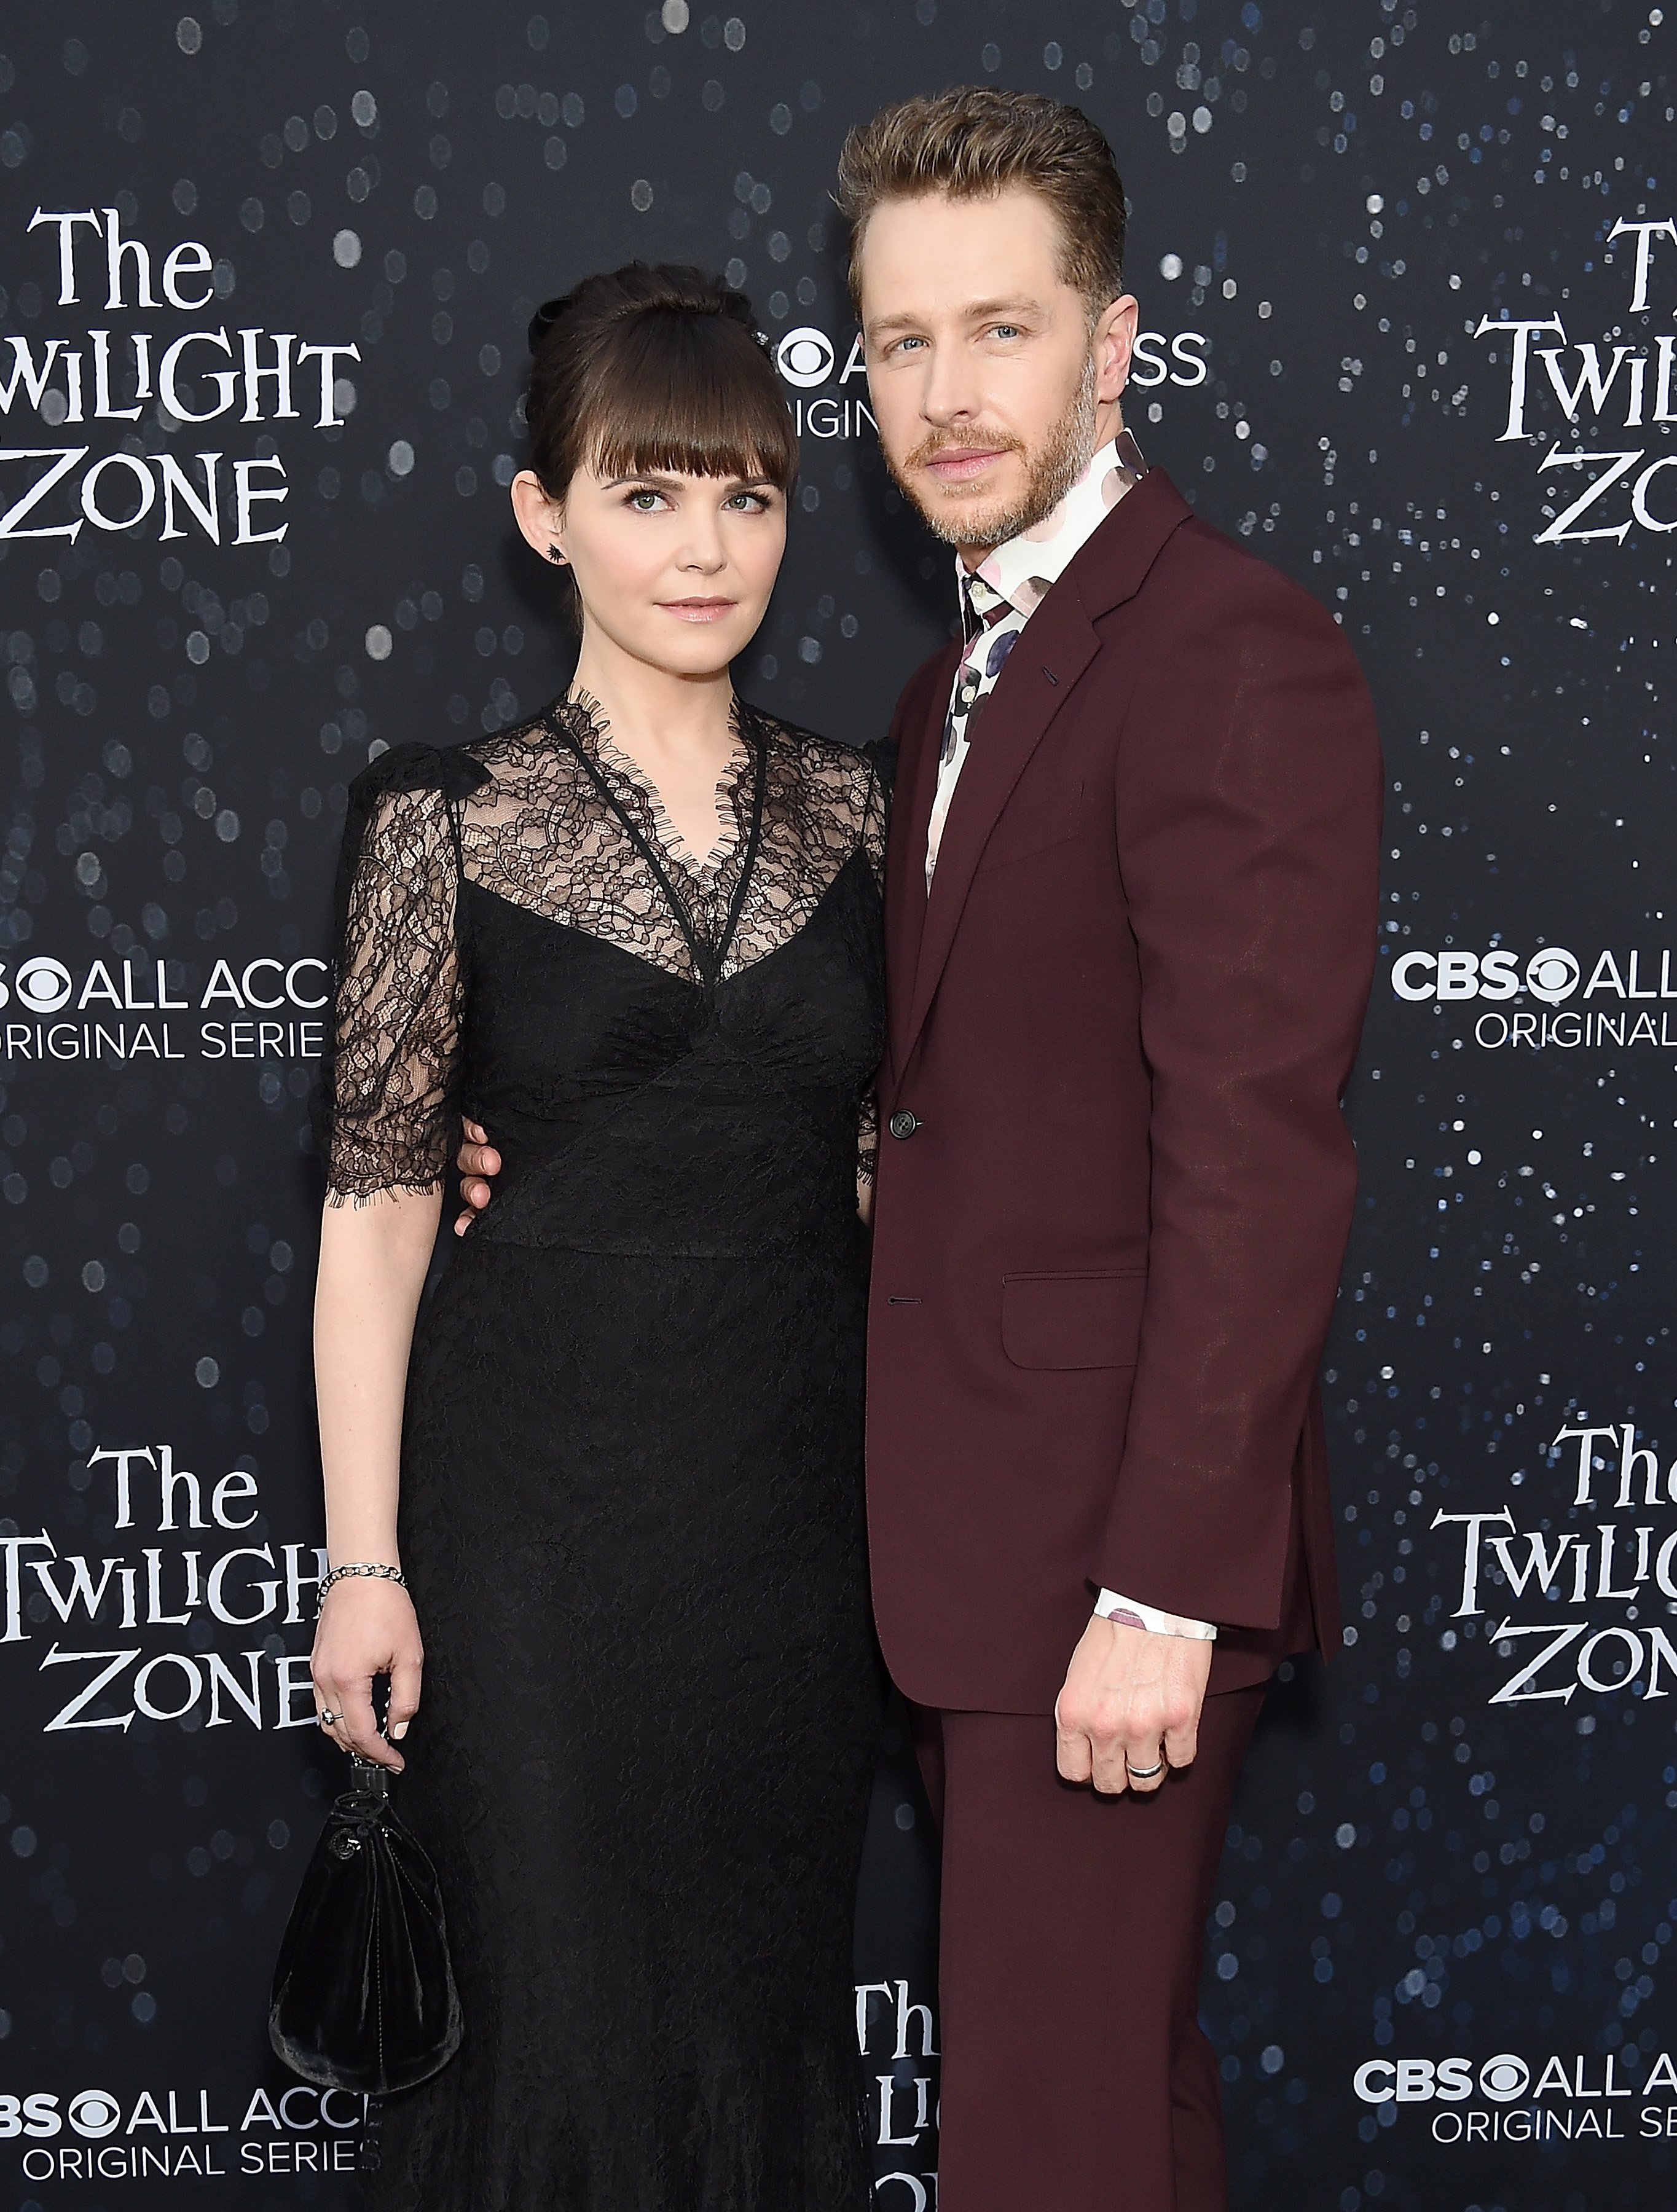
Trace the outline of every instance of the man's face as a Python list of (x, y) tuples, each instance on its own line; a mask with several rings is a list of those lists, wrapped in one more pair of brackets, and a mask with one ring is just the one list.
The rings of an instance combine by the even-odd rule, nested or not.
[(1128, 374), (1138, 307), (1128, 295), (1111, 303), (1091, 326), (1087, 301), (1060, 274), (1059, 217), (1041, 194), (1020, 185), (987, 200), (953, 200), (937, 194), (884, 203), (869, 218), (860, 249), (861, 311), (871, 396), (886, 459), (895, 478), (936, 534), (975, 556), (1039, 522), (1057, 504), (1094, 451), (1122, 427), (1118, 402)]

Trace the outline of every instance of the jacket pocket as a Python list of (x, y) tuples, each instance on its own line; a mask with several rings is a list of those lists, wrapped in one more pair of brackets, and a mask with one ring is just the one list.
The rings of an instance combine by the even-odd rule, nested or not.
[(1025, 1369), (1067, 1370), (1128, 1367), (1135, 1365), (1147, 1279), (1145, 1270), (1065, 1272), (1034, 1272), (1010, 1274), (1003, 1278), (1001, 1334), (1004, 1352), (1012, 1364)]
[(1006, 866), (1053, 849), (1084, 835), (1091, 826), (1094, 811), (1086, 800), (1060, 798), (1045, 803), (1039, 801), (1027, 807), (1012, 806), (1005, 809), (985, 847), (980, 866), (984, 872)]

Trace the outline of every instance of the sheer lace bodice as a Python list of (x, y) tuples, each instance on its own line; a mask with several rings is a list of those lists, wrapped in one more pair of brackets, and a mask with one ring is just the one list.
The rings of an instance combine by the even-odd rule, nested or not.
[[(797, 938), (853, 861), (867, 871), (876, 896), (883, 864), (884, 807), (878, 775), (866, 757), (740, 706), (735, 710), (739, 746), (719, 787), (719, 840), (709, 856), (690, 855), (592, 701), (573, 697), (514, 731), (442, 752), (410, 745), (386, 753), (356, 781), (340, 886), (340, 967), (333, 1055), (325, 1095), (329, 1191), (339, 1201), (393, 1188), (432, 1188), (443, 1178), (458, 1142), (458, 1114), (469, 1090), (466, 994), (472, 959), (471, 897), (483, 896), (648, 963), (702, 1001)], [(863, 1108), (863, 1166), (872, 1139), (871, 1109)]]

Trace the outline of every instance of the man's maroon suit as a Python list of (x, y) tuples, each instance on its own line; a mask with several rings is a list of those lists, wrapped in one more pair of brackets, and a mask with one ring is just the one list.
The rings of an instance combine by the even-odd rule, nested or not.
[[(1207, 1714), (1200, 1760), (1151, 1799), (1100, 1800), (1056, 1781), (1050, 1713), (1098, 1589), (1219, 1625), (1211, 1692), (1253, 1692), (1287, 1650), (1339, 1644), (1331, 1510), (1315, 1377), (1352, 1214), (1356, 1164), (1338, 1105), (1355, 1053), (1373, 965), (1381, 779), (1373, 714), (1352, 654), (1330, 617), (1303, 591), (1200, 521), (1156, 469), (1098, 526), (1030, 618), (987, 706), (954, 796), (928, 900), (923, 860), (954, 648), (927, 662), (905, 691), (885, 907), (890, 1011), (870, 1333), (869, 1486), (875, 1605), (887, 1662), (908, 1697), (947, 1718), (943, 2212), (1206, 2212), (1221, 2200), (1214, 2077), (1193, 2013), (1200, 1927), (1255, 1695)], [(1092, 2040), (1116, 2131), (1066, 2147), (1065, 2052)], [(1008, 2002), (987, 2000), (987, 1962), (1006, 1958)], [(1158, 1892), (1166, 1856), (1193, 1875)]]

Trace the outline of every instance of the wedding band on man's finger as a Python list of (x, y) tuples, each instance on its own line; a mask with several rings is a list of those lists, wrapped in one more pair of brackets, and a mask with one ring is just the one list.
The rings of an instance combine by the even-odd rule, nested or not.
[(1162, 1775), (1164, 1771), (1164, 1761), (1161, 1761), (1150, 1767), (1142, 1768), (1132, 1765), (1126, 1760), (1127, 1773), (1132, 1781), (1151, 1781)]

